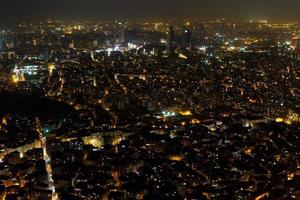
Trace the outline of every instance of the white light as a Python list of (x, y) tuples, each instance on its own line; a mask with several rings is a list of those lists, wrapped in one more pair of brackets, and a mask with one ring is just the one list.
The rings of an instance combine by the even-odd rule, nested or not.
[(204, 46), (202, 46), (198, 48), (200, 49), (198, 50), (202, 51), (206, 51), (207, 48)]

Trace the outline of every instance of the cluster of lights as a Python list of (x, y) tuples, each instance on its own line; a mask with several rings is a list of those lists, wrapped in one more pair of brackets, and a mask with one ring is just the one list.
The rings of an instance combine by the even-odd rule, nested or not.
[(182, 111), (178, 111), (178, 113), (170, 111), (162, 111), (161, 114), (165, 117), (172, 117), (177, 115), (178, 114), (182, 115), (183, 116), (191, 116), (192, 114), (193, 113), (189, 110), (186, 110)]
[(276, 118), (275, 121), (275, 122), (280, 123), (284, 123), (290, 125), (294, 123), (299, 123), (299, 118), (300, 120), (299, 114), (295, 113), (291, 111), (290, 111), (288, 115), (285, 117), (284, 118), (280, 117)]
[(136, 49), (137, 49), (137, 45), (132, 43), (128, 43), (128, 48), (129, 50)]
[(39, 66), (37, 65), (27, 65), (29, 66), (25, 66), (20, 69), (20, 71), (22, 74), (33, 75), (37, 75), (37, 70), (38, 72)]
[(48, 69), (50, 76), (51, 76), (55, 68), (55, 64), (51, 63), (52, 64), (48, 64)]
[(189, 110), (185, 110), (187, 111), (180, 111), (180, 114), (184, 116), (191, 116), (192, 114), (193, 113)]
[(164, 117), (169, 117), (174, 116), (177, 114), (175, 112), (163, 111), (162, 114)]
[(12, 76), (11, 78), (13, 83), (17, 84), (18, 83), (22, 81), (25, 81), (25, 77), (24, 77), (23, 73), (20, 72), (16, 66), (15, 69), (14, 68)]
[(19, 79), (17, 75), (12, 75), (12, 82), (14, 83), (18, 83), (19, 81)]

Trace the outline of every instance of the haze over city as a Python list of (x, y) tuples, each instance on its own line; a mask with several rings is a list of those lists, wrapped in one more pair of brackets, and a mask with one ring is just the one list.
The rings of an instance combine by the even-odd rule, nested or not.
[(248, 20), (253, 19), (267, 19), (286, 20), (291, 19), (296, 20), (300, 20), (300, 2), (297, 0), (112, 0), (108, 1), (96, 0), (54, 0), (50, 1), (30, 0), (12, 0), (1, 2), (0, 22), (7, 24), (28, 19), (34, 19), (57, 18), (72, 19), (76, 20), (81, 19), (128, 18), (145, 18), (172, 17), (176, 18), (185, 17), (185, 18), (198, 17), (206, 19), (211, 18), (229, 18), (244, 19)]

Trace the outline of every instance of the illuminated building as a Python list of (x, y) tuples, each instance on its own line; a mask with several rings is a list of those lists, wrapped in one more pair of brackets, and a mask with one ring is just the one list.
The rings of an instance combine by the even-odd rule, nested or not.
[(171, 55), (174, 54), (174, 49), (175, 51), (174, 47), (175, 39), (174, 30), (172, 26), (170, 26), (168, 32), (167, 47), (168, 54), (169, 52)]
[(41, 66), (37, 65), (26, 65), (19, 68), (16, 67), (14, 70), (13, 82), (25, 81), (25, 80), (33, 84), (37, 85), (41, 84), (45, 80), (48, 73), (49, 73), (48, 66), (46, 67)]
[(122, 30), (121, 39), (121, 43), (123, 44), (134, 43), (136, 42), (138, 38), (138, 34), (136, 29), (124, 29)]
[(192, 34), (190, 30), (188, 29), (184, 29), (182, 36), (182, 44), (184, 49), (190, 51), (192, 48)]

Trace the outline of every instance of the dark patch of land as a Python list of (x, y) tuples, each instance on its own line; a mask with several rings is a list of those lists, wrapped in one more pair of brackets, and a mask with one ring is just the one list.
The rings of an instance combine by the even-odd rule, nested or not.
[(1, 114), (8, 114), (12, 113), (17, 114), (22, 114), (34, 117), (38, 116), (42, 119), (54, 119), (61, 118), (73, 112), (74, 110), (72, 107), (64, 103), (43, 97), (38, 94), (21, 91), (16, 91), (14, 92), (4, 92), (0, 93), (0, 110)]

